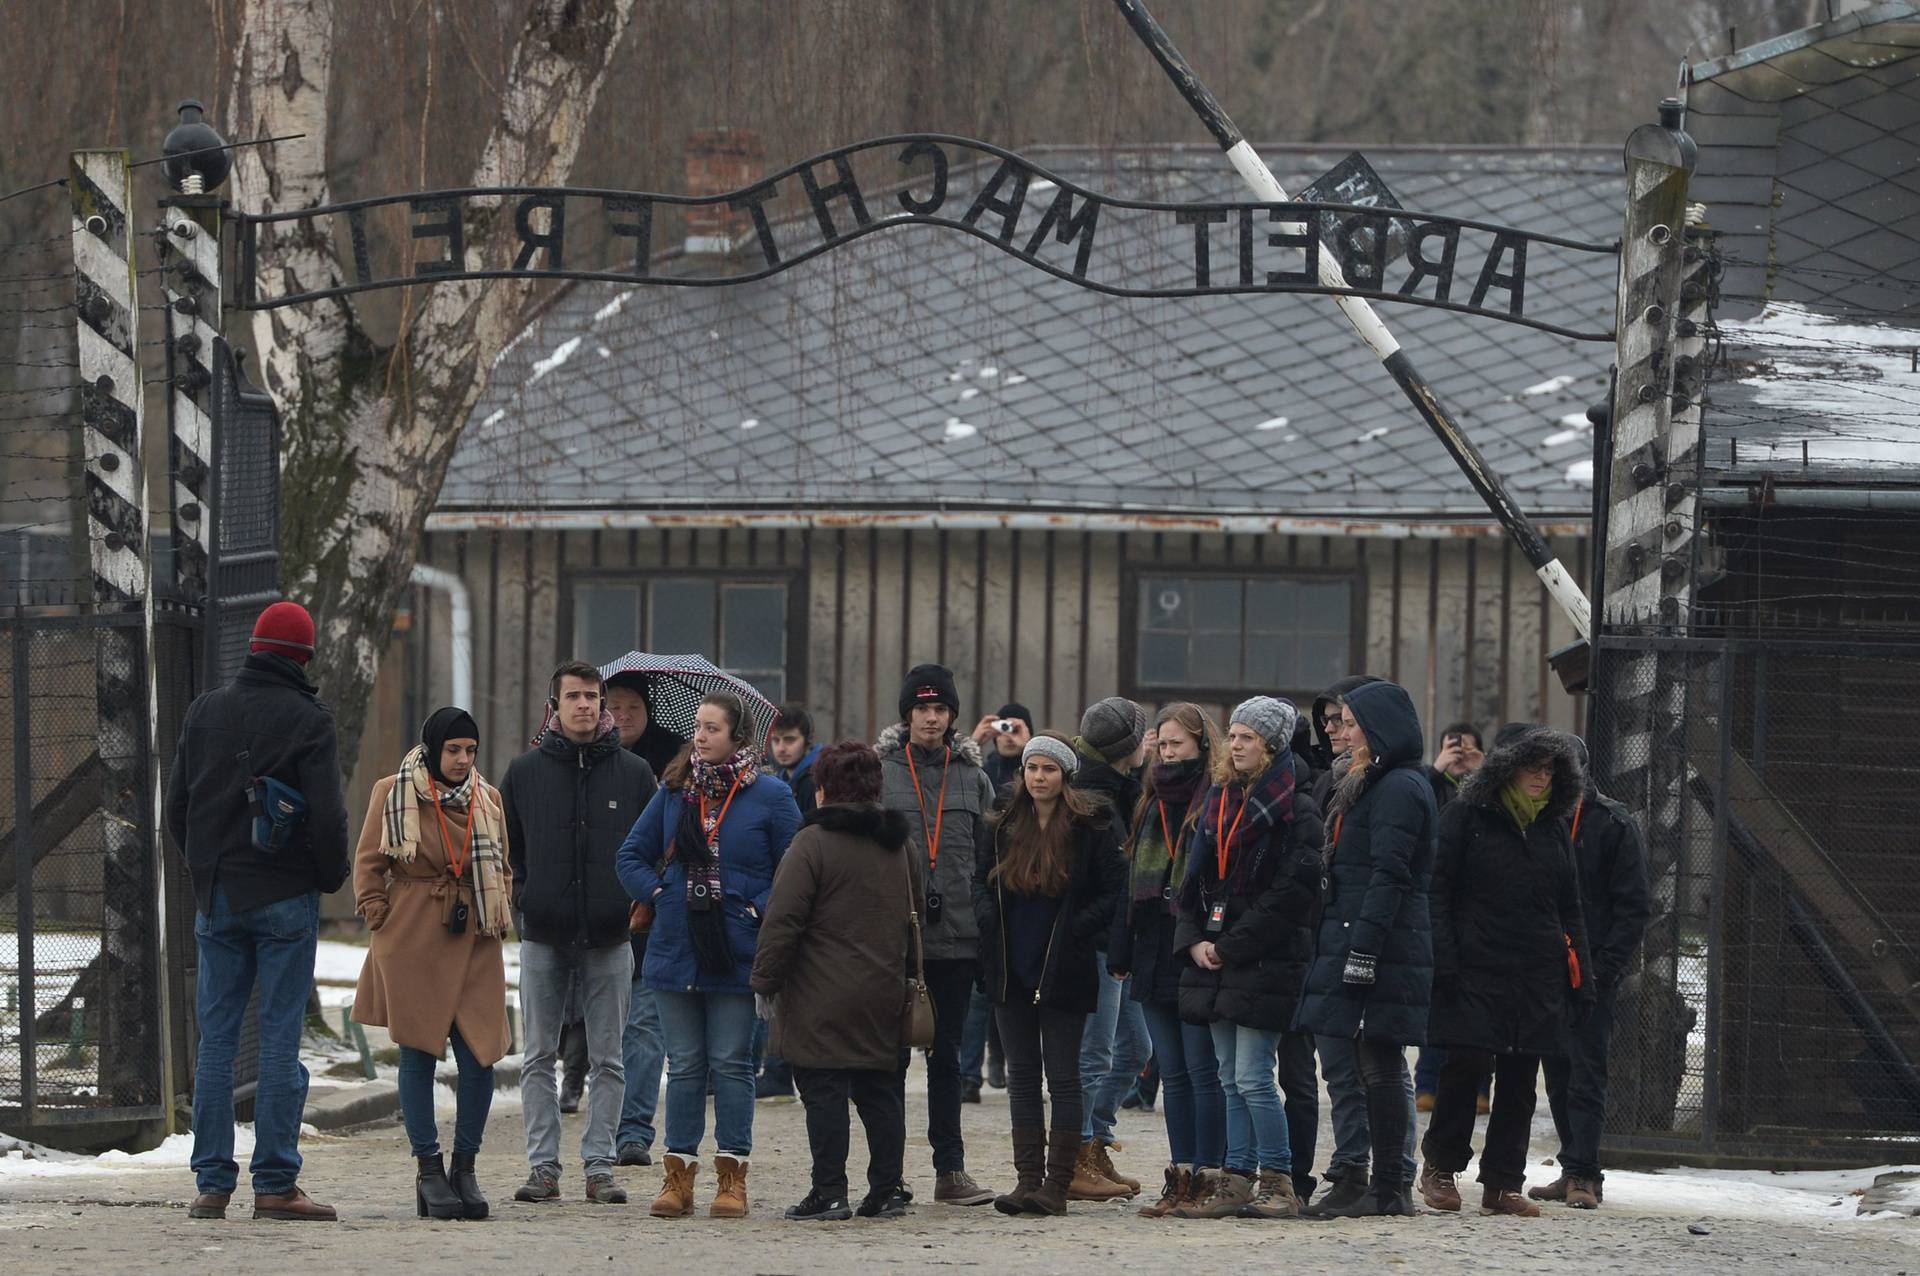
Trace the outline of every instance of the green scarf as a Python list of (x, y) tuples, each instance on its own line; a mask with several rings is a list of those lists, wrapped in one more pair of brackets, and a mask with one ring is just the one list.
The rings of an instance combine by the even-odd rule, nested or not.
[(1516, 783), (1509, 783), (1503, 787), (1501, 795), (1502, 804), (1522, 831), (1526, 830), (1547, 806), (1552, 797), (1551, 786), (1537, 798), (1529, 797)]

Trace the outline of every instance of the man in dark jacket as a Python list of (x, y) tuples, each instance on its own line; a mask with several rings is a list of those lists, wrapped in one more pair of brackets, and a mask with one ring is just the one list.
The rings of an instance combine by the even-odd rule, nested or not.
[[(1576, 1208), (1595, 1209), (1601, 1204), (1603, 1178), (1598, 1155), (1607, 1102), (1607, 1063), (1613, 1011), (1618, 987), (1642, 941), (1651, 912), (1650, 886), (1643, 837), (1637, 821), (1621, 804), (1601, 794), (1589, 769), (1584, 792), (1571, 817), (1570, 828), (1592, 961), (1597, 1000), (1590, 1014), (1573, 1024), (1568, 1055), (1543, 1060), (1550, 1105), (1561, 1147), (1557, 1159), (1563, 1173), (1554, 1183), (1529, 1190), (1530, 1198), (1563, 1201)], [(1584, 770), (1588, 760), (1584, 742), (1573, 736), (1574, 748)]]
[(653, 688), (649, 675), (636, 671), (627, 671), (613, 676), (606, 683), (606, 707), (620, 733), (620, 745), (644, 759), (657, 779), (688, 742), (660, 721), (653, 711)]
[[(882, 732), (875, 745), (883, 766), (882, 806), (905, 814), (914, 840), (908, 850), (923, 880), (926, 902), (923, 923), (927, 983), (936, 1011), (937, 1036), (928, 1054), (928, 1133), (936, 1176), (936, 1202), (974, 1206), (990, 1202), (994, 1195), (967, 1174), (960, 1120), (960, 1053), (962, 1034), (979, 971), (978, 928), (971, 895), (976, 855), (991, 854), (987, 820), (995, 795), (982, 767), (982, 751), (972, 738), (954, 729), (960, 700), (951, 670), (928, 663), (910, 670), (897, 699), (902, 722)], [(902, 1051), (900, 1074), (902, 1088), (910, 1057)]]
[(817, 806), (813, 768), (823, 749), (816, 743), (812, 717), (803, 704), (789, 702), (779, 706), (770, 733), (767, 771), (787, 784), (803, 817)]
[[(304, 673), (315, 645), (315, 625), (304, 607), (278, 601), (258, 617), (244, 666), (230, 685), (201, 695), (189, 706), (169, 778), (165, 809), (167, 830), (186, 860), (198, 908), (196, 1010), (199, 1034), (193, 1101), (194, 1167), (198, 1194), (189, 1212), (192, 1218), (222, 1218), (235, 1186), (233, 1072), (242, 1020), (257, 985), (259, 1054), (252, 1173), (256, 1218), (333, 1221), (336, 1211), (307, 1197), (296, 1182), (302, 1162), (297, 1143), (309, 1076), (298, 1054), (314, 969), (320, 894), (337, 891), (348, 875), (351, 849), (334, 717)], [(308, 809), (281, 850), (264, 850), (256, 837), (262, 817), (249, 809), (249, 795), (260, 777), (297, 789)]]
[(610, 1172), (625, 1090), (623, 1040), (630, 1007), (632, 972), (629, 899), (615, 869), (615, 853), (657, 786), (645, 761), (621, 747), (618, 730), (603, 707), (603, 683), (597, 668), (572, 660), (557, 669), (550, 686), (547, 723), (533, 749), (512, 761), (501, 782), (514, 903), (521, 920), (521, 1002), (526, 1037), (522, 1092), (530, 1173), (516, 1200), (545, 1201), (559, 1196), (560, 1101), (553, 1074), (571, 989), (577, 978), (584, 1012), (591, 1079), (581, 1150), (587, 1177), (587, 1199), (599, 1203), (626, 1203)]

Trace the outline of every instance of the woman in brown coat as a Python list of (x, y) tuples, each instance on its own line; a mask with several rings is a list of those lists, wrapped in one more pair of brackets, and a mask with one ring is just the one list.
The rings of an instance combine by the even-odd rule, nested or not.
[[(363, 1024), (385, 1027), (401, 1050), (399, 1094), (405, 1124), (417, 1163), (416, 1204), (419, 1217), (480, 1219), (489, 1212), (473, 1171), (494, 1091), (492, 1065), (510, 1050), (502, 944), (510, 920), (501, 796), (475, 769), (479, 732), (473, 718), (462, 708), (441, 708), (424, 723), (421, 742), (405, 756), (396, 775), (377, 781), (354, 859), (356, 908), (373, 934), (357, 988), (352, 1018)], [(434, 1072), (450, 1040), (459, 1071), (451, 1181), (440, 1153), (434, 1109)]]
[(902, 853), (910, 832), (904, 815), (881, 808), (882, 768), (878, 755), (864, 743), (846, 742), (823, 750), (813, 767), (819, 806), (805, 817), (776, 874), (756, 953), (750, 986), (763, 1003), (771, 1002), (770, 1052), (791, 1064), (805, 1110), (812, 1161), (812, 1191), (785, 1216), (806, 1221), (850, 1219), (846, 1167), (850, 1131), (848, 1099), (859, 1111), (869, 1147), (868, 1192), (858, 1211), (864, 1217), (895, 1217), (905, 1212), (906, 1196), (901, 1190), (906, 1120), (897, 1077), (911, 916), (921, 910), (919, 882)]

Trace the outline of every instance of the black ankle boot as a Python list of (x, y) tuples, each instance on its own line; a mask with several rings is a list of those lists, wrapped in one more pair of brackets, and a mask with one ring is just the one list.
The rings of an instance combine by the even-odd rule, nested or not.
[(482, 1220), (489, 1216), (489, 1203), (479, 1187), (475, 1173), (475, 1154), (457, 1152), (452, 1155), (449, 1179), (452, 1187), (462, 1203), (463, 1209), (462, 1217), (469, 1220)]
[(458, 1219), (463, 1215), (463, 1203), (449, 1183), (441, 1154), (417, 1157), (416, 1198), (417, 1216), (421, 1218)]

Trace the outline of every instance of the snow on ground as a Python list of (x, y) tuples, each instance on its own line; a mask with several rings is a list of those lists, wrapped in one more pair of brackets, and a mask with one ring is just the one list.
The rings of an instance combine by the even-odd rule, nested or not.
[[(159, 1146), (142, 1153), (110, 1151), (94, 1156), (63, 1152), (0, 1134), (0, 1183), (10, 1179), (92, 1175), (111, 1172), (177, 1170), (189, 1167), (192, 1150), (191, 1134), (169, 1135)], [(252, 1124), (238, 1124), (235, 1129), (234, 1158), (245, 1165), (255, 1144)], [(320, 1133), (311, 1125), (302, 1125), (302, 1138), (317, 1137)]]
[[(1853, 1170), (1791, 1172), (1706, 1170), (1689, 1168), (1659, 1172), (1607, 1171), (1605, 1183), (1605, 1208), (1693, 1217), (1777, 1219), (1783, 1216), (1804, 1219), (1859, 1219), (1857, 1191), (1871, 1187), (1877, 1174), (1920, 1168), (1911, 1166), (1885, 1166)], [(1897, 1215), (1882, 1212), (1865, 1218), (1891, 1218)]]
[[(315, 976), (322, 1006), (332, 1011), (352, 1005), (355, 987), (368, 952), (367, 945), (322, 939), (316, 947)], [(509, 942), (504, 945), (503, 958), (507, 988), (510, 992), (517, 990), (520, 966), (518, 942)]]

